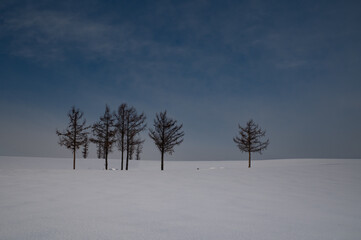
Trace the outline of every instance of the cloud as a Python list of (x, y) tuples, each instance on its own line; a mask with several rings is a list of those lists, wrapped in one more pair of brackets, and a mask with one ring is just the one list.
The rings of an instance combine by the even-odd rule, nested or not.
[(6, 12), (3, 17), (0, 36), (0, 40), (8, 39), (6, 51), (15, 56), (34, 60), (46, 63), (50, 61), (63, 61), (76, 59), (83, 60), (93, 60), (118, 61), (125, 67), (136, 74), (140, 69), (146, 69), (150, 72), (154, 72), (152, 68), (157, 69), (161, 66), (167, 65), (168, 69), (179, 68), (180, 64), (189, 61), (194, 55), (191, 47), (183, 45), (178, 45), (171, 42), (164, 42), (157, 39), (157, 34), (149, 32), (148, 25), (144, 26), (131, 21), (115, 21), (113, 16), (106, 17), (102, 16), (98, 18), (91, 18), (82, 13), (77, 14), (70, 12), (58, 10), (38, 10), (34, 8), (28, 9), (24, 9)]
[(104, 57), (110, 59), (121, 53), (138, 49), (147, 43), (146, 42), (135, 39), (133, 33), (133, 27), (129, 24), (125, 23), (116, 25), (113, 25), (72, 14), (56, 11), (45, 10), (41, 11), (37, 10), (29, 10), (25, 11), (20, 11), (10, 14), (5, 17), (3, 29), (13, 38), (10, 51), (15, 55), (30, 58), (61, 60), (70, 52), (74, 51), (78, 51), (89, 58)]

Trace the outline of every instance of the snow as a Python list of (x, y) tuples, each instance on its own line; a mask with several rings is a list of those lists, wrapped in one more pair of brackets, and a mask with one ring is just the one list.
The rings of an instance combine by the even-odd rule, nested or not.
[[(248, 170), (246, 161), (165, 161), (165, 171), (160, 172), (160, 161), (130, 161), (130, 171), (103, 171), (104, 161), (79, 159), (78, 164), (80, 170), (72, 171), (72, 159), (21, 158), (0, 157), (0, 239), (194, 239), (259, 239), (268, 239), (361, 239), (361, 159), (296, 159), (253, 161), (253, 167)], [(113, 160), (109, 163), (111, 168), (119, 169), (119, 160)]]

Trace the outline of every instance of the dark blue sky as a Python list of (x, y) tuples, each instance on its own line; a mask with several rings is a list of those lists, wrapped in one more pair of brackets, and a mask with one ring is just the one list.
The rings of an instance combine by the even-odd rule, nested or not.
[[(89, 1), (14, 1), (2, 0), (0, 4), (0, 155), (11, 155), (67, 157), (71, 153), (57, 145), (56, 128), (63, 129), (67, 123), (66, 114), (73, 104), (85, 112), (88, 123), (92, 123), (104, 112), (105, 104), (109, 104), (113, 109), (125, 102), (146, 113), (150, 127), (156, 112), (167, 109), (170, 115), (184, 124), (185, 142), (176, 149), (172, 159), (186, 160), (199, 159), (246, 159), (246, 155), (239, 152), (232, 140), (237, 132), (237, 123), (243, 124), (251, 118), (266, 130), (271, 143), (263, 155), (256, 155), (255, 158), (299, 158), (310, 157), (345, 158), (361, 158), (361, 5), (359, 1)], [(159, 159), (159, 154), (151, 141), (145, 134), (146, 140), (143, 159)]]

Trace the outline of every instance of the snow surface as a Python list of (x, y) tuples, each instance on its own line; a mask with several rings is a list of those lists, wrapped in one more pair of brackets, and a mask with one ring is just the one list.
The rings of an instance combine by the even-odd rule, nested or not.
[[(275, 239), (279, 240), (300, 239), (361, 239), (361, 160), (323, 159), (305, 159), (253, 161), (253, 168), (247, 169), (247, 161), (197, 161), (191, 162), (165, 161), (165, 171), (161, 172), (159, 161), (130, 161), (130, 171), (108, 171), (100, 170), (105, 162), (97, 160), (79, 160), (78, 165), (81, 170), (72, 171), (72, 159), (18, 158), (0, 157), (0, 239), (164, 239), (168, 240), (181, 239), (217, 240), (222, 239)], [(110, 168), (119, 168), (119, 161), (111, 161)]]

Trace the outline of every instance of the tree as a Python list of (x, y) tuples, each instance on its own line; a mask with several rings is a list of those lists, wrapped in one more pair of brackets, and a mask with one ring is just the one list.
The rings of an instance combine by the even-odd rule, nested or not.
[(110, 109), (107, 105), (103, 117), (100, 117), (100, 120), (93, 125), (92, 128), (93, 135), (94, 137), (90, 139), (90, 141), (96, 144), (98, 149), (97, 148), (98, 157), (103, 157), (105, 160), (105, 168), (107, 171), (108, 167), (108, 155), (111, 151), (112, 153), (112, 148), (114, 144), (116, 141), (116, 137), (115, 137), (117, 129), (115, 127), (115, 120), (114, 115), (110, 113)]
[(261, 141), (261, 138), (264, 137), (266, 132), (263, 130), (251, 119), (246, 123), (246, 127), (241, 127), (239, 124), (239, 132), (240, 136), (237, 136), (233, 138), (233, 140), (237, 145), (241, 152), (248, 152), (249, 154), (249, 166), (247, 167), (251, 168), (251, 153), (256, 152), (262, 154), (262, 151), (266, 149), (269, 144), (269, 138), (265, 141)]
[(103, 151), (103, 148), (101, 143), (96, 143), (97, 149), (97, 157), (98, 159), (105, 158)]
[(126, 117), (128, 109), (127, 105), (124, 103), (118, 107), (118, 111), (114, 114), (117, 121), (116, 125), (117, 129), (117, 135), (118, 149), (121, 153), (121, 170), (123, 170), (123, 166), (124, 152), (126, 149), (126, 142), (125, 138), (126, 134), (126, 121), (127, 117)]
[(142, 151), (142, 146), (145, 141), (140, 138), (139, 133), (137, 137), (133, 137), (130, 142), (131, 142), (130, 146), (129, 159), (130, 160), (134, 159), (133, 156), (135, 153), (135, 158), (136, 160), (140, 160), (140, 154)]
[(183, 142), (184, 132), (180, 130), (183, 128), (183, 124), (177, 125), (177, 121), (167, 117), (167, 112), (165, 111), (156, 114), (156, 119), (154, 119), (154, 129), (149, 129), (149, 135), (156, 145), (161, 153), (161, 170), (164, 170), (164, 154), (169, 152), (170, 156), (174, 151), (174, 147), (182, 143)]
[(144, 113), (138, 114), (135, 108), (134, 107), (130, 107), (127, 111), (126, 118), (126, 149), (127, 153), (126, 164), (126, 170), (128, 170), (129, 162), (129, 160), (134, 152), (134, 149), (136, 145), (141, 144), (145, 141), (135, 137), (140, 134), (146, 127), (145, 121), (146, 117)]
[(142, 143), (141, 143), (137, 145), (136, 150), (136, 160), (140, 160), (141, 158), (140, 159), (140, 155), (142, 152), (143, 147)]
[(74, 105), (69, 112), (68, 115), (69, 119), (69, 123), (67, 129), (62, 132), (56, 130), (56, 133), (59, 137), (59, 144), (68, 148), (72, 150), (73, 154), (73, 169), (75, 169), (76, 165), (76, 150), (80, 148), (80, 146), (85, 145), (87, 141), (87, 137), (89, 133), (86, 131), (89, 127), (90, 126), (86, 126), (86, 121), (83, 117), (83, 113), (78, 109), (76, 109)]
[(86, 137), (83, 147), (83, 152), (82, 150), (83, 158), (85, 159), (87, 158), (89, 151), (89, 142), (88, 137)]
[(117, 121), (116, 125), (117, 129), (117, 136), (118, 148), (121, 152), (121, 170), (123, 170), (123, 166), (124, 152), (126, 152), (126, 170), (128, 170), (129, 162), (133, 157), (134, 150), (136, 145), (143, 143), (145, 141), (135, 137), (141, 133), (146, 127), (145, 121), (146, 117), (144, 113), (138, 114), (135, 108), (127, 106), (128, 105), (124, 103), (119, 106), (118, 110), (115, 114)]

